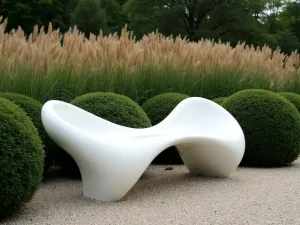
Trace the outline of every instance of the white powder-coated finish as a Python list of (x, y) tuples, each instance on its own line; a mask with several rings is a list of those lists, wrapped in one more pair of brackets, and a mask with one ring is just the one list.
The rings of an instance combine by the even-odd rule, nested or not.
[(42, 109), (42, 122), (48, 135), (75, 160), (80, 170), (83, 184), (83, 193), (85, 197), (102, 201), (119, 201), (132, 188), (156, 156), (170, 146), (176, 146), (184, 163), (191, 174), (216, 177), (228, 177), (235, 171), (242, 159), (245, 149), (245, 141), (244, 134), (239, 124), (230, 113), (216, 103), (207, 99), (198, 97), (191, 97), (180, 102), (170, 114), (160, 123), (152, 127), (138, 129), (121, 126), (107, 121), (71, 104), (56, 100), (51, 100), (45, 103)]

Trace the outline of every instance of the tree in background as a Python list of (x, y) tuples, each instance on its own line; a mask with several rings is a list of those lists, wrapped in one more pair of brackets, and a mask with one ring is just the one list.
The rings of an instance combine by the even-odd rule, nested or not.
[(300, 0), (296, 0), (298, 1), (287, 1), (284, 6), (282, 11), (279, 15), (279, 19), (284, 29), (283, 31), (279, 32), (278, 37), (278, 44), (283, 52), (289, 54), (293, 51), (297, 49), (299, 53), (300, 47)]
[(71, 24), (71, 14), (74, 10), (78, 0), (52, 0), (53, 3), (50, 10), (48, 11), (44, 11), (45, 14), (47, 14), (47, 20), (52, 23), (53, 28), (55, 29), (60, 28), (61, 32), (65, 32), (70, 28)]
[(51, 21), (54, 28), (59, 28), (63, 31), (67, 30), (70, 25), (70, 14), (73, 4), (74, 0), (29, 0), (25, 1), (13, 0), (0, 0), (0, 15), (6, 18), (8, 18), (7, 31), (14, 29), (16, 29), (20, 26), (24, 31), (27, 35), (33, 31), (33, 26), (38, 25), (39, 27), (44, 26), (46, 29)]
[(37, 1), (33, 0), (24, 1), (14, 0), (0, 0), (0, 13), (3, 17), (8, 18), (7, 31), (9, 31), (13, 29), (17, 29), (19, 26), (23, 29), (26, 34), (28, 34), (32, 32), (35, 25), (43, 26), (49, 22), (47, 16), (47, 12), (51, 10), (53, 4), (53, 0), (41, 0)]
[(282, 0), (267, 0), (266, 9), (267, 7), (268, 14), (264, 14), (266, 15), (265, 18), (266, 19), (265, 23), (269, 33), (274, 34), (275, 34), (280, 30), (284, 29), (283, 26), (283, 24), (278, 20), (280, 12), (280, 10), (283, 6), (283, 4), (284, 4)]
[(7, 31), (20, 27), (28, 34), (32, 32), (35, 25), (44, 26), (46, 31), (50, 21), (54, 29), (60, 28), (62, 32), (68, 31), (69, 27), (76, 24), (79, 30), (87, 36), (91, 33), (98, 35), (101, 29), (105, 34), (118, 32), (118, 34), (127, 22), (129, 28), (139, 40), (143, 35), (157, 30), (164, 35), (186, 36), (194, 42), (204, 38), (231, 42), (232, 46), (239, 42), (244, 42), (249, 45), (260, 46), (267, 45), (274, 49), (280, 47), (282, 51), (288, 54), (299, 48), (300, 41), (300, 0), (185, 0), (28, 0), (24, 1), (10, 0), (0, 0), (0, 15), (8, 18)]
[(126, 13), (124, 12), (123, 8), (124, 0), (102, 0), (101, 3), (102, 6), (105, 11), (107, 26), (109, 32), (114, 33), (116, 32), (120, 34), (121, 31), (129, 21), (128, 22), (128, 17)]
[(295, 35), (299, 40), (300, 38), (300, 0), (296, 0), (298, 1), (288, 1), (283, 9), (283, 10), (280, 15), (280, 19)]
[(283, 52), (286, 54), (290, 54), (297, 49), (300, 50), (300, 44), (299, 40), (294, 34), (294, 33), (287, 29), (282, 31), (277, 35), (277, 43), (281, 50)]
[(95, 34), (93, 35), (98, 35), (101, 29), (105, 34), (107, 31), (106, 16), (104, 11), (99, 0), (78, 0), (78, 3), (71, 15), (71, 17), (72, 25), (76, 25), (79, 30), (84, 33), (86, 37), (89, 37), (90, 33)]
[[(196, 41), (202, 38), (211, 38), (218, 39), (220, 38), (229, 41), (237, 42), (236, 36), (245, 38), (249, 33), (258, 31), (258, 23), (252, 15), (248, 5), (245, 4), (244, 1), (236, 0), (156, 0), (129, 0), (124, 4), (125, 12), (128, 14), (130, 22), (130, 28), (139, 35), (150, 32), (157, 29), (162, 33), (166, 35), (176, 35), (180, 34), (185, 35), (191, 40)], [(250, 1), (255, 5), (254, 4), (254, 0)], [(258, 5), (258, 0), (256, 2)]]
[(300, 29), (299, 25), (300, 17), (300, 0), (295, 1), (291, 0), (290, 1), (276, 0), (267, 0), (267, 13), (264, 14), (262, 19), (263, 23), (264, 32), (263, 34), (265, 38), (263, 41), (275, 50), (279, 46), (283, 53), (289, 54), (293, 51), (300, 49)]

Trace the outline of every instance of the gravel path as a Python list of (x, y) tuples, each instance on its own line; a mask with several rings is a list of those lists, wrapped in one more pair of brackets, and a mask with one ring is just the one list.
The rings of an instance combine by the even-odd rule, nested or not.
[(150, 166), (143, 177), (125, 197), (122, 201), (113, 203), (102, 203), (84, 199), (82, 195), (82, 186), (80, 181), (61, 178), (55, 178), (49, 179), (44, 182), (34, 198), (17, 217), (1, 224), (10, 225), (89, 225), (105, 224), (117, 225), (126, 224), (135, 225), (152, 224), (159, 225), (163, 224), (206, 225), (210, 224), (217, 225), (253, 225), (267, 225), (271, 224), (282, 225), (300, 225), (300, 158), (292, 166), (282, 168), (266, 169), (240, 168), (228, 179), (196, 177), (189, 174), (184, 166), (174, 166), (172, 170), (165, 170), (165, 166)]

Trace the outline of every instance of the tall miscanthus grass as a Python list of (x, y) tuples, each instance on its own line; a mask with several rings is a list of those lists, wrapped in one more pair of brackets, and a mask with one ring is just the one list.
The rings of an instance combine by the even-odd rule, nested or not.
[(76, 27), (63, 34), (58, 30), (53, 30), (50, 24), (46, 33), (43, 28), (35, 27), (31, 35), (27, 38), (20, 28), (9, 33), (4, 33), (7, 20), (3, 20), (0, 26), (0, 91), (22, 93), (44, 102), (50, 99), (60, 99), (68, 102), (77, 96), (88, 92), (101, 91), (109, 91), (125, 95), (140, 103), (157, 94), (170, 91), (185, 93), (191, 96), (200, 96), (211, 98), (229, 95), (239, 90), (250, 88), (260, 88), (278, 91), (288, 91), (299, 92), (300, 57), (298, 53), (294, 52), (289, 56), (280, 53), (279, 49), (274, 52), (266, 46), (255, 48), (241, 43), (233, 48), (228, 43), (214, 42), (210, 40), (202, 40), (198, 42), (190, 42), (180, 37), (165, 37), (158, 33), (151, 33), (136, 41), (132, 32), (128, 32), (125, 26), (120, 36), (113, 34), (105, 36), (100, 32), (98, 36), (92, 35), (87, 39)]

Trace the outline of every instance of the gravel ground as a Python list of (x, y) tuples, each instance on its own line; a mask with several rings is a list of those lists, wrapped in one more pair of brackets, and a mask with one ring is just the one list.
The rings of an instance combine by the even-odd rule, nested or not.
[(9, 225), (86, 225), (109, 224), (113, 225), (126, 224), (134, 225), (151, 224), (175, 224), (194, 225), (198, 224), (205, 225), (211, 224), (218, 225), (246, 225), (250, 224), (257, 225), (267, 225), (271, 224), (282, 225), (300, 225), (300, 158), (290, 167), (267, 169), (240, 168), (228, 179), (197, 177), (190, 175), (184, 166), (173, 166), (173, 170), (165, 170), (166, 166), (150, 166), (143, 177), (125, 197), (120, 202), (108, 203), (102, 203), (85, 199), (82, 195), (82, 186), (81, 181), (68, 179), (60, 177), (50, 178), (44, 182), (34, 198), (19, 215), (3, 223)]

